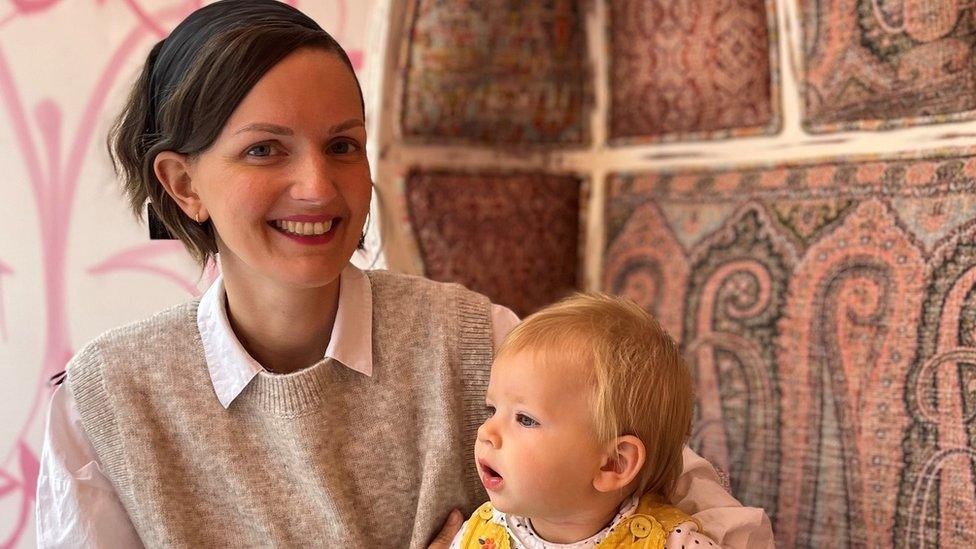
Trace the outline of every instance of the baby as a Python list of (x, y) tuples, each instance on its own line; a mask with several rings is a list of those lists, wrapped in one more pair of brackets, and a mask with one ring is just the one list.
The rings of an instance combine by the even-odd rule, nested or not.
[(646, 312), (627, 300), (599, 294), (578, 294), (529, 316), (508, 335), (494, 360), (486, 400), (490, 416), (479, 429), (475, 450), (476, 463), (490, 500), (477, 509), (463, 526), (450, 547), (462, 549), (581, 547), (707, 548), (716, 545), (701, 533), (698, 521), (667, 503), (682, 469), (682, 450), (691, 426), (693, 403), (691, 375), (673, 340)]

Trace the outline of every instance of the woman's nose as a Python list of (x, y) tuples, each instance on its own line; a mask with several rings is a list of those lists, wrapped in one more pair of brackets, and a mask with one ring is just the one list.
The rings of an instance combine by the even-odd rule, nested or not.
[(326, 155), (315, 153), (307, 156), (301, 163), (300, 169), (296, 175), (295, 181), (291, 188), (291, 195), (293, 199), (309, 202), (326, 203), (339, 194), (334, 178), (334, 172)]

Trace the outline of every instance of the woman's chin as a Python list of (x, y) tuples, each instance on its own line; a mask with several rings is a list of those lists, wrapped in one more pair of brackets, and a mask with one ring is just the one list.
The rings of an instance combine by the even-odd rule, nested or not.
[(290, 288), (305, 290), (319, 288), (330, 285), (337, 280), (349, 261), (340, 262), (336, 260), (322, 261), (321, 258), (298, 258), (288, 261), (278, 262), (268, 265), (262, 265), (259, 269), (263, 278), (273, 281), (277, 285)]
[(328, 285), (338, 278), (349, 263), (352, 254), (332, 253), (322, 254), (292, 255), (283, 257), (275, 257), (274, 261), (265, 262), (259, 268), (266, 277), (280, 282), (286, 285), (304, 288), (313, 288)]
[(328, 286), (337, 281), (341, 273), (341, 269), (336, 271), (331, 271), (324, 273), (322, 271), (305, 273), (279, 273), (274, 278), (284, 285), (295, 289), (304, 290), (311, 290)]

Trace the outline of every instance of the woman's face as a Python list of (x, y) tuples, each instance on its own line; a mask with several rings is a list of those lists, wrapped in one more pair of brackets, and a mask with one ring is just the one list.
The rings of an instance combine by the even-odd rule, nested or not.
[(291, 286), (305, 288), (321, 287), (335, 280), (358, 246), (369, 207), (371, 194), (371, 175), (365, 151), (366, 138), (360, 93), (351, 71), (335, 54), (316, 49), (300, 49), (286, 57), (263, 76), (234, 111), (211, 147), (189, 162), (187, 172), (204, 210), (215, 226), (224, 276), (260, 277)]

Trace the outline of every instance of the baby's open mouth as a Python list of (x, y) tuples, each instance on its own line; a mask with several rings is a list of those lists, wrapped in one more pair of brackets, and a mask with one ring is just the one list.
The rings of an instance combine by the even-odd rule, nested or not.
[(501, 478), (503, 477), (490, 467), (486, 465), (483, 465), (483, 469), (488, 477), (491, 478)]
[(503, 477), (486, 462), (479, 459), (478, 462), (481, 480), (486, 489), (490, 492), (495, 492), (501, 490), (504, 482)]

